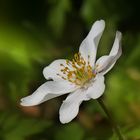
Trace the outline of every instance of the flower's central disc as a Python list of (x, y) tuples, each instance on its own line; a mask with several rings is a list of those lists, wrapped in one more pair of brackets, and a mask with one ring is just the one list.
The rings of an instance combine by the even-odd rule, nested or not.
[(66, 61), (66, 66), (65, 66), (62, 64), (59, 65), (62, 67), (61, 71), (63, 74), (63, 76), (59, 74), (56, 74), (60, 76), (65, 80), (68, 80), (70, 82), (80, 86), (84, 85), (86, 83), (94, 77), (95, 77), (95, 73), (94, 73), (92, 68), (89, 63), (89, 58), (87, 63), (83, 58), (80, 53), (76, 54), (75, 54), (73, 59), (71, 60), (73, 61), (67, 60)]

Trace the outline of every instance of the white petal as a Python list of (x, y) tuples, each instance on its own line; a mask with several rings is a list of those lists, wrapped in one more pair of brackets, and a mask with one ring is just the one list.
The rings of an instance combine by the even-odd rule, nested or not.
[(105, 89), (104, 78), (104, 76), (100, 74), (98, 75), (97, 75), (94, 81), (91, 86), (90, 86), (86, 92), (87, 96), (88, 97), (94, 99), (96, 99), (100, 97), (103, 93)]
[(74, 91), (76, 89), (75, 85), (68, 83), (70, 82), (64, 81), (49, 81), (47, 82), (42, 85), (31, 95), (21, 99), (21, 105), (26, 106), (32, 106), (37, 105), (43, 102), (58, 96)]
[[(55, 81), (64, 80), (60, 77), (63, 76), (65, 77), (65, 76), (61, 71), (61, 70), (63, 67), (59, 65), (61, 64), (68, 67), (70, 66), (67, 66), (66, 61), (65, 59), (60, 59), (58, 60), (53, 61), (50, 65), (44, 68), (43, 73), (44, 77), (47, 79), (53, 79)], [(58, 74), (62, 75), (60, 76), (56, 74)]]
[(84, 101), (89, 100), (89, 98), (87, 97), (85, 92), (80, 89), (74, 92), (69, 95), (68, 96), (64, 102), (63, 100), (63, 102), (60, 109), (59, 113), (60, 117), (59, 115), (61, 123), (67, 123), (69, 122), (76, 117), (79, 111), (79, 107), (83, 100)]
[(99, 73), (105, 74), (113, 67), (119, 57), (121, 56), (122, 52), (121, 43), (120, 43), (122, 36), (120, 32), (118, 31), (117, 30), (115, 40), (113, 46), (109, 55), (107, 56), (103, 56), (98, 59), (96, 63), (97, 69), (96, 67), (96, 72), (101, 72)]
[(105, 27), (105, 23), (104, 20), (98, 20), (100, 21), (96, 21), (93, 25), (88, 35), (87, 36), (83, 41), (80, 46), (79, 51), (82, 56), (85, 60), (87, 63), (88, 59), (90, 64), (92, 66), (94, 66), (95, 60), (96, 59), (97, 47), (100, 39)]

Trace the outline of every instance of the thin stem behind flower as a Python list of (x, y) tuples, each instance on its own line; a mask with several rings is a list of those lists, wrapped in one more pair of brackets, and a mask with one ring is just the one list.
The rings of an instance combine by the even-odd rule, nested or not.
[(118, 136), (119, 140), (126, 140), (124, 137), (121, 133), (120, 129), (119, 128), (112, 118), (112, 117), (108, 111), (102, 99), (103, 98), (98, 98), (97, 100), (100, 105), (108, 117), (109, 120), (111, 124), (113, 129), (117, 136)]

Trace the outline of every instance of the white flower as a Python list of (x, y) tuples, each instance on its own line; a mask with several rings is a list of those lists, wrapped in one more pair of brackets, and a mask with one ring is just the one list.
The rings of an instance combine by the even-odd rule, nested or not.
[(44, 68), (43, 73), (46, 79), (51, 79), (54, 81), (48, 81), (42, 85), (31, 95), (21, 99), (21, 105), (26, 106), (32, 106), (37, 105), (43, 102), (67, 93), (70, 93), (66, 99), (62, 104), (59, 111), (60, 115), (60, 121), (63, 123), (67, 123), (69, 122), (77, 116), (79, 109), (80, 104), (84, 101), (86, 101), (92, 99), (96, 99), (100, 97), (103, 93), (105, 89), (104, 79), (104, 75), (113, 67), (117, 60), (120, 56), (122, 52), (120, 43), (121, 37), (121, 33), (117, 30), (115, 40), (113, 46), (109, 55), (106, 55), (101, 57), (95, 62), (96, 58), (97, 48), (99, 41), (104, 30), (105, 24), (104, 20), (99, 20), (94, 23), (91, 29), (91, 30), (87, 36), (83, 41), (80, 46), (79, 51), (79, 53), (74, 55), (74, 59), (72, 61), (68, 60), (61, 59), (53, 61), (50, 65)]

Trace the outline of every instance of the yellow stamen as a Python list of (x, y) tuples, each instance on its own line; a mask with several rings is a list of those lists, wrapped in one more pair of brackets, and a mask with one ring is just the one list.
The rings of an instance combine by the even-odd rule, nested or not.
[(94, 73), (92, 68), (89, 62), (89, 58), (90, 58), (88, 55), (88, 60), (87, 64), (86, 62), (83, 57), (82, 57), (80, 53), (76, 53), (78, 54), (75, 54), (73, 59), (71, 60), (73, 61), (67, 60), (66, 61), (66, 66), (65, 66), (62, 64), (59, 65), (62, 67), (61, 72), (65, 75), (63, 76), (59, 74), (56, 75), (58, 75), (65, 80), (69, 80), (68, 81), (80, 86), (84, 85), (84, 84), (90, 80), (95, 77), (95, 73)]

